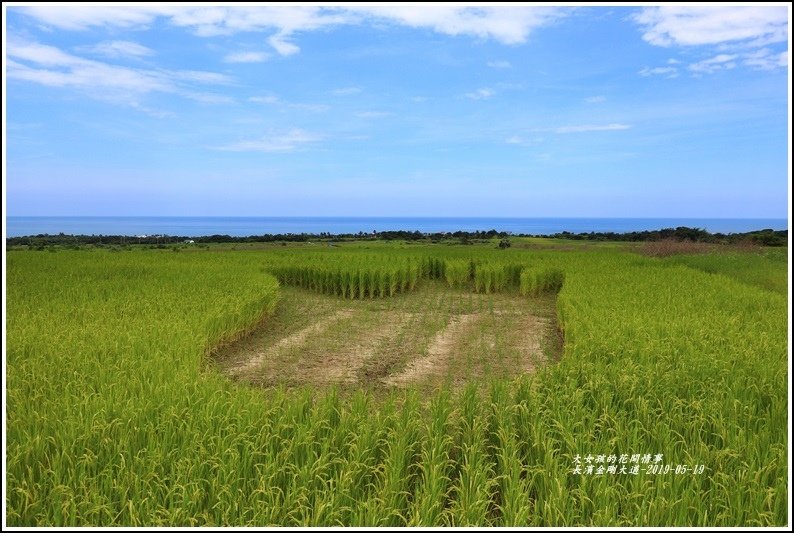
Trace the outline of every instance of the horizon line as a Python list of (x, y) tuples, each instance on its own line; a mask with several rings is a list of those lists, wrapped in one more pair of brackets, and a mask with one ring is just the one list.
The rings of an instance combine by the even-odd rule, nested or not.
[(524, 219), (528, 220), (537, 219), (612, 219), (635, 220), (676, 219), (709, 220), (788, 220), (788, 216), (752, 216), (712, 217), (681, 215), (671, 216), (566, 216), (561, 215), (553, 216), (518, 216), (458, 215), (437, 216), (423, 215), (6, 215), (5, 219), (16, 218), (243, 218), (276, 219), (292, 218), (299, 219), (440, 219)]

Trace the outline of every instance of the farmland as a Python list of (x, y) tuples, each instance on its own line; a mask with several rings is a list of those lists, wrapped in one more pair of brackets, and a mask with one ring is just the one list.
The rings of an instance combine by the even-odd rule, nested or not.
[[(265, 249), (196, 248), (103, 250), (9, 251), (7, 255), (7, 524), (22, 525), (291, 525), (766, 526), (787, 524), (787, 255), (767, 250), (651, 258), (614, 246), (515, 247), (347, 243), (340, 247), (276, 246)], [(614, 473), (576, 473), (577, 463), (617, 467)]]

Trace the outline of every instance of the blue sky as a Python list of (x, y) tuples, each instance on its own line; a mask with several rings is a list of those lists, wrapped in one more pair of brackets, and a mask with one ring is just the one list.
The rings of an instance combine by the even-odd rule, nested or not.
[(6, 139), (6, 211), (9, 215), (296, 216), (741, 217), (787, 218), (788, 209), (789, 8), (785, 7), (534, 7), (386, 6), (368, 8), (272, 7), (181, 7), (152, 5), (119, 7), (8, 7), (5, 20)]

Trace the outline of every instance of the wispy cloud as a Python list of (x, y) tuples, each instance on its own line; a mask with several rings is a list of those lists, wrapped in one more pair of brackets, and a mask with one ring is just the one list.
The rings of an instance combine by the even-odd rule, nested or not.
[(301, 103), (291, 102), (285, 101), (274, 95), (267, 95), (263, 96), (254, 96), (247, 99), (251, 102), (272, 105), (276, 105), (281, 107), (316, 112), (323, 112), (329, 110), (330, 106), (323, 104)]
[(566, 15), (568, 10), (559, 8), (530, 6), (522, 7), (495, 7), (485, 6), (469, 7), (438, 4), (431, 5), (383, 5), (375, 7), (351, 8), (351, 12), (379, 18), (392, 23), (418, 28), (427, 28), (443, 34), (455, 36), (463, 35), (486, 39), (493, 39), (505, 44), (520, 44), (525, 42), (531, 32), (540, 27), (553, 23)]
[(591, 104), (602, 103), (606, 101), (606, 97), (602, 95), (595, 95), (597, 96), (592, 96), (584, 98), (585, 103)]
[(274, 104), (282, 103), (281, 101), (277, 96), (271, 95), (264, 96), (258, 96), (250, 97), (248, 100), (255, 103)]
[(768, 48), (764, 48), (747, 54), (742, 55), (742, 64), (749, 67), (761, 70), (773, 70), (779, 68), (784, 68), (788, 66), (788, 51), (775, 53)]
[(487, 66), (491, 68), (498, 69), (507, 69), (512, 67), (511, 63), (508, 61), (504, 60), (500, 60), (498, 61), (491, 61), (487, 62)]
[(151, 25), (159, 18), (165, 19), (173, 26), (189, 28), (197, 36), (208, 37), (245, 32), (272, 32), (267, 40), (277, 53), (285, 56), (297, 53), (300, 48), (292, 41), (296, 34), (341, 25), (367, 24), (376, 25), (385, 23), (427, 29), (446, 35), (476, 37), (513, 45), (524, 43), (533, 30), (551, 24), (567, 15), (569, 8), (525, 6), (513, 7), (436, 5), (396, 5), (333, 7), (301, 6), (180, 6), (170, 5), (108, 6), (33, 6), (21, 8), (23, 12), (47, 26), (76, 31), (99, 27), (145, 28)]
[(668, 78), (675, 78), (679, 76), (678, 68), (674, 67), (645, 67), (639, 71), (639, 75), (644, 77), (657, 76), (664, 76)]
[(66, 30), (81, 31), (96, 27), (145, 28), (153, 22), (156, 17), (161, 15), (166, 16), (172, 11), (163, 7), (151, 6), (102, 6), (84, 5), (66, 6), (49, 5), (45, 6), (31, 6), (20, 8), (24, 13), (35, 18), (44, 25)]
[(320, 135), (297, 128), (295, 128), (283, 133), (272, 133), (257, 139), (241, 141), (221, 146), (216, 147), (217, 150), (239, 152), (291, 152), (303, 146), (322, 140)]
[(361, 93), (362, 89), (358, 87), (347, 87), (343, 88), (339, 88), (332, 91), (333, 94), (339, 96), (343, 96), (357, 94)]
[(696, 6), (669, 5), (660, 7), (646, 7), (632, 17), (644, 30), (643, 39), (652, 44), (660, 46), (685, 45), (713, 45), (730, 42), (745, 42), (751, 45), (764, 45), (761, 43), (785, 42), (788, 37), (788, 9), (784, 6), (718, 6), (704, 5)]
[(717, 56), (691, 64), (687, 68), (691, 71), (697, 73), (712, 73), (721, 70), (731, 69), (735, 67), (737, 55), (719, 54)]
[(270, 54), (263, 52), (247, 51), (245, 52), (239, 52), (228, 54), (223, 58), (223, 61), (229, 63), (258, 63), (267, 61), (270, 57)]
[(131, 41), (107, 41), (94, 45), (77, 47), (77, 51), (99, 55), (110, 58), (133, 57), (142, 57), (154, 55), (155, 51), (147, 47)]
[(381, 111), (364, 111), (356, 113), (356, 116), (360, 118), (372, 119), (383, 118), (388, 117), (393, 115), (393, 112)]
[(210, 104), (214, 105), (221, 104), (230, 104), (235, 102), (235, 99), (231, 96), (214, 93), (200, 92), (193, 92), (187, 91), (183, 92), (183, 96), (190, 99), (203, 104)]
[(52, 87), (67, 87), (75, 89), (89, 96), (111, 102), (123, 104), (143, 110), (149, 109), (139, 100), (146, 94), (157, 92), (173, 94), (207, 103), (213, 99), (217, 103), (228, 101), (227, 97), (213, 96), (195, 88), (199, 85), (214, 85), (231, 83), (231, 79), (223, 74), (202, 71), (131, 68), (83, 58), (63, 51), (55, 47), (31, 42), (10, 41), (7, 48), (7, 78), (21, 80)]
[(513, 135), (505, 139), (505, 143), (513, 145), (526, 146), (535, 145), (544, 141), (543, 137), (538, 137), (528, 138), (517, 135)]
[(166, 77), (157, 72), (116, 66), (71, 55), (51, 46), (34, 43), (26, 44), (10, 44), (7, 51), (9, 59), (7, 66), (7, 76), (11, 79), (19, 79), (38, 83), (44, 85), (61, 87), (68, 86), (86, 89), (112, 88), (135, 93), (145, 93), (154, 91), (173, 92), (174, 84)]
[(494, 96), (495, 92), (489, 88), (481, 88), (472, 92), (466, 93), (464, 96), (471, 99), (477, 100), (488, 99)]
[(184, 70), (179, 70), (177, 71), (167, 71), (169, 76), (175, 79), (208, 84), (213, 84), (226, 85), (231, 84), (232, 81), (230, 77), (224, 74), (206, 71)]
[[(772, 70), (787, 65), (787, 52), (774, 52), (765, 46), (777, 43), (785, 43), (788, 39), (788, 9), (784, 6), (696, 6), (668, 5), (660, 7), (647, 7), (634, 14), (632, 18), (643, 30), (643, 39), (654, 45), (668, 47), (676, 46), (699, 47), (699, 52), (711, 52), (711, 56), (689, 64), (686, 68), (695, 77), (720, 71), (733, 69), (740, 65), (757, 70)], [(665, 75), (669, 78), (677, 77), (680, 60), (671, 58), (667, 62), (668, 66), (652, 68), (646, 67), (639, 72), (643, 76)]]
[(619, 123), (610, 123), (612, 124), (598, 125), (591, 125), (593, 124), (583, 125), (565, 126), (556, 128), (554, 132), (559, 134), (574, 133), (590, 132), (613, 131), (626, 130), (631, 128), (631, 125)]
[(272, 36), (268, 39), (268, 43), (282, 56), (289, 56), (298, 53), (301, 49), (296, 45), (288, 41), (289, 33), (282, 31)]

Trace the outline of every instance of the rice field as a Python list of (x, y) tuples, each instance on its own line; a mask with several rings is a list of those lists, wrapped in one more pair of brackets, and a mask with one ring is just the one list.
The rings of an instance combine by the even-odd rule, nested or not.
[[(435, 526), (782, 526), (788, 523), (787, 292), (785, 260), (747, 255), (656, 259), (611, 248), (570, 250), (497, 249), (478, 246), (349, 246), (320, 250), (307, 247), (260, 250), (107, 250), (9, 251), (7, 255), (6, 523), (10, 526)], [(528, 317), (542, 318), (541, 360), (527, 367)], [(416, 377), (428, 359), (434, 371)], [(565, 342), (555, 349), (555, 333)]]

